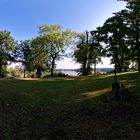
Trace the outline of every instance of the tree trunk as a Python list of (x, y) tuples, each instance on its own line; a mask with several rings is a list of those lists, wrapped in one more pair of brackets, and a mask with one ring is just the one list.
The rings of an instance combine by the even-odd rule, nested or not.
[(87, 77), (90, 73), (91, 75), (91, 61), (89, 59), (87, 63), (86, 75)]
[(26, 69), (24, 67), (24, 78), (26, 78)]
[(52, 61), (51, 73), (50, 75), (52, 78), (53, 75), (55, 63), (55, 58), (53, 58)]
[(115, 60), (114, 58), (115, 63), (114, 68), (115, 68), (114, 73), (114, 80), (115, 84), (114, 82), (115, 86), (117, 82), (117, 50), (116, 49), (117, 49), (115, 45), (115, 52), (114, 51), (115, 55)]
[(140, 43), (138, 38), (136, 39), (137, 45), (136, 43), (137, 49), (137, 56), (138, 68), (138, 73), (140, 73)]
[(136, 40), (137, 44), (136, 42), (137, 52), (137, 57), (138, 69), (138, 73), (140, 73), (140, 46), (138, 45), (140, 45), (138, 37)]
[(140, 73), (140, 40), (139, 42), (140, 38), (139, 27), (139, 22), (136, 22), (136, 37), (135, 35), (136, 39), (136, 42), (137, 54), (138, 68), (138, 73)]
[(86, 76), (87, 71), (86, 68), (86, 63), (88, 62), (85, 61), (82, 68), (82, 76)]
[(2, 71), (2, 58), (0, 58), (0, 77), (2, 77), (3, 76)]
[(94, 63), (94, 75), (96, 75), (96, 63)]
[(2, 65), (0, 63), (0, 77), (2, 77)]
[(36, 76), (39, 78), (41, 77), (41, 67), (39, 65), (37, 68)]
[(88, 65), (86, 71), (86, 75), (87, 77), (90, 73), (90, 65)]
[(120, 83), (116, 82), (118, 83), (114, 82), (116, 83), (112, 83), (112, 89), (115, 99), (117, 99), (118, 101), (120, 94), (119, 95), (120, 92)]
[(138, 61), (138, 73), (140, 73), (140, 55), (137, 61)]

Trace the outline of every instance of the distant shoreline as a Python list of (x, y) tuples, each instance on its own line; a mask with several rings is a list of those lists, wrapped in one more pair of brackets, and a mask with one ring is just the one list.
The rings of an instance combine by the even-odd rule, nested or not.
[[(55, 72), (58, 73), (60, 72), (70, 76), (78, 76), (78, 72), (76, 72), (80, 69), (55, 69)], [(115, 69), (113, 68), (97, 68), (97, 73), (107, 73)]]

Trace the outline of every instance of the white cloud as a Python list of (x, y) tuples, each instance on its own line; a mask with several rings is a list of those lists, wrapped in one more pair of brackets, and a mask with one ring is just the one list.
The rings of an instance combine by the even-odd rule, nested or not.
[(61, 61), (57, 62), (57, 67), (55, 68), (60, 69), (76, 69), (80, 67), (80, 64), (78, 64), (74, 61), (72, 60), (74, 59), (69, 58), (65, 58)]
[[(80, 68), (80, 64), (77, 63), (70, 58), (65, 58), (61, 61), (57, 62), (57, 67), (55, 68), (60, 69), (75, 69)], [(104, 62), (99, 64), (98, 63), (97, 68), (112, 68), (115, 66), (110, 64), (110, 59), (108, 58), (102, 58), (102, 62)]]

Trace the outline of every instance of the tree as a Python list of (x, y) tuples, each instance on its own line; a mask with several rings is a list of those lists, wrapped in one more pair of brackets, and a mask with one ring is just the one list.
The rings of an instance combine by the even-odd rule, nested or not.
[(116, 15), (112, 17), (107, 19), (104, 24), (99, 30), (100, 30), (101, 41), (103, 41), (106, 45), (106, 52), (108, 57), (112, 57), (111, 59), (111, 63), (115, 64), (116, 71), (118, 72), (127, 71), (127, 70), (129, 66), (129, 51), (130, 51), (126, 42), (127, 42), (128, 37), (127, 33), (128, 31), (128, 27), (125, 25), (121, 16), (116, 14)]
[(89, 34), (87, 31), (85, 34), (81, 34), (79, 35), (79, 39), (80, 39), (76, 47), (76, 50), (74, 52), (74, 57), (76, 61), (77, 62), (81, 64), (81, 68), (80, 71), (82, 74), (82, 76), (86, 76), (90, 74), (92, 69), (91, 66), (93, 63), (94, 65), (94, 72), (96, 75), (96, 64), (101, 61), (102, 48), (100, 44), (97, 40), (96, 35), (97, 37), (97, 32), (95, 31), (93, 32), (92, 33), (92, 37), (89, 38)]
[(13, 38), (11, 37), (10, 32), (4, 31), (0, 31), (0, 77), (3, 77), (3, 71), (4, 67), (6, 67), (8, 63), (8, 61), (14, 61), (13, 52), (15, 48), (14, 49), (15, 45), (15, 42)]
[(138, 71), (140, 74), (140, 0), (122, 0), (127, 2), (127, 6), (125, 7), (128, 8), (117, 13), (119, 15), (123, 18), (123, 22), (125, 23), (129, 30), (129, 32), (127, 32), (128, 38), (129, 38), (128, 40), (128, 44), (131, 50), (131, 57), (134, 56), (132, 57), (136, 58), (138, 65)]
[(46, 44), (46, 40), (44, 40), (44, 36), (40, 36), (42, 37), (38, 37), (32, 40), (31, 45), (32, 61), (33, 68), (36, 69), (36, 73), (37, 77), (39, 77), (40, 79), (42, 71), (43, 70), (47, 68), (48, 60), (48, 52)]
[(46, 45), (47, 48), (46, 48), (48, 55), (48, 66), (50, 67), (51, 71), (51, 76), (53, 76), (53, 72), (56, 65), (56, 61), (63, 57), (65, 55), (65, 51), (66, 47), (72, 44), (74, 40), (74, 37), (75, 33), (68, 29), (64, 30), (62, 28), (60, 25), (43, 25), (39, 27), (39, 32), (41, 36), (45, 41)]
[(90, 50), (91, 54), (90, 55), (90, 59), (92, 59), (92, 63), (94, 64), (94, 74), (96, 74), (96, 66), (100, 61), (101, 63), (101, 57), (105, 55), (105, 49), (104, 51), (103, 47), (100, 42), (100, 37), (98, 28), (95, 30), (91, 31), (91, 36), (92, 34), (91, 41), (91, 45)]
[(19, 43), (17, 50), (16, 48), (16, 54), (17, 62), (21, 62), (24, 67), (24, 79), (26, 74), (26, 69), (27, 71), (31, 71), (33, 67), (32, 66), (32, 59), (31, 44), (31, 40), (23, 40), (25, 41), (21, 41), (20, 45)]
[(88, 58), (87, 58), (89, 46), (88, 41), (88, 33), (86, 34), (87, 36), (83, 35), (85, 34), (81, 34), (77, 35), (79, 36), (79, 41), (76, 47), (76, 51), (75, 49), (74, 54), (75, 61), (81, 64), (81, 66), (80, 73), (83, 75), (81, 76), (86, 76), (88, 72), (89, 75), (89, 70), (87, 73), (87, 64)]

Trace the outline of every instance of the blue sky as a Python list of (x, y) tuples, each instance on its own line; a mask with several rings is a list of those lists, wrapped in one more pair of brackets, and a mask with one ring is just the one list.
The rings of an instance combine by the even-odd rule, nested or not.
[(112, 12), (117, 12), (125, 7), (125, 3), (123, 2), (119, 2), (116, 0), (0, 0), (0, 6), (1, 4), (0, 13), (0, 30), (4, 30), (5, 29), (11, 32), (13, 37), (17, 40), (21, 41), (19, 40), (29, 39), (37, 36), (38, 30), (38, 26), (44, 24), (59, 24), (65, 28), (70, 28), (75, 31), (82, 32), (86, 30), (92, 30), (99, 26), (101, 26), (108, 17), (112, 16)]

